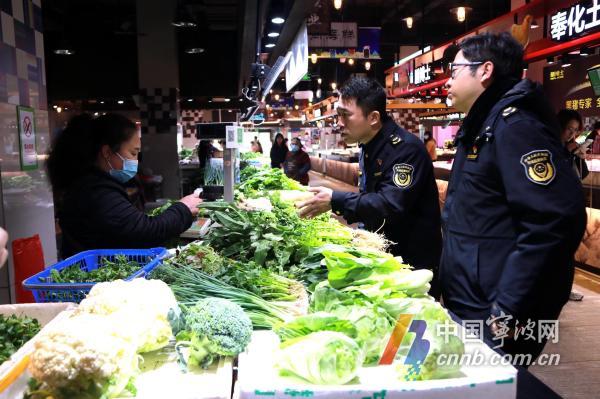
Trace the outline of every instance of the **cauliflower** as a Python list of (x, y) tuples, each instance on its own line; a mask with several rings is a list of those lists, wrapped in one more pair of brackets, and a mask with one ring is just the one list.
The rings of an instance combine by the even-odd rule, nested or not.
[(191, 348), (188, 363), (206, 368), (210, 365), (217, 356), (235, 356), (242, 352), (250, 342), (252, 331), (252, 323), (241, 307), (227, 300), (219, 298), (207, 298), (199, 301), (192, 307), (186, 315), (186, 330), (178, 335), (178, 339), (188, 339)]
[(138, 357), (135, 346), (130, 341), (131, 337), (120, 325), (110, 322), (104, 317), (93, 315), (81, 315), (66, 320), (59, 325), (42, 333), (36, 341), (30, 359), (29, 370), (32, 375), (41, 385), (40, 389), (57, 399), (78, 398), (112, 398), (123, 395), (124, 391), (135, 394), (132, 381), (138, 371)]
[(129, 281), (118, 280), (111, 282), (99, 283), (94, 286), (87, 297), (83, 300), (75, 312), (75, 315), (90, 314), (109, 316), (122, 323), (130, 329), (130, 335), (136, 337), (136, 345), (139, 353), (149, 352), (162, 348), (167, 345), (173, 334), (173, 329), (178, 323), (181, 313), (175, 297), (169, 286), (160, 280), (148, 280), (139, 278)]

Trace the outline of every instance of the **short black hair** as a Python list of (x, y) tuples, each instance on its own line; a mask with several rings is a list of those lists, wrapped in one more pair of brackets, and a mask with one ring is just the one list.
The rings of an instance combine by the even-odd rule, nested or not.
[(345, 82), (339, 90), (339, 94), (345, 98), (354, 99), (357, 105), (363, 112), (365, 116), (374, 111), (378, 111), (381, 116), (381, 120), (385, 121), (388, 117), (386, 110), (386, 93), (384, 88), (374, 79), (362, 77), (352, 77)]
[(118, 152), (122, 144), (130, 139), (137, 132), (135, 123), (123, 116), (116, 114), (108, 114), (95, 118), (88, 114), (81, 114), (73, 117), (62, 132), (54, 140), (46, 165), (50, 182), (58, 196), (79, 178), (93, 170), (98, 155), (103, 145), (108, 145), (113, 152)]
[(557, 113), (557, 117), (561, 130), (564, 131), (570, 121), (575, 120), (579, 123), (580, 129), (583, 128), (583, 121), (581, 115), (577, 111), (569, 109), (562, 109)]
[[(523, 48), (507, 31), (499, 34), (485, 33), (466, 38), (460, 43), (459, 47), (466, 59), (471, 62), (482, 62), (491, 61), (494, 65), (494, 71), (492, 77), (495, 79), (505, 79), (507, 78), (522, 79), (524, 64), (523, 58), (524, 52)], [(478, 66), (474, 66), (471, 70), (475, 70)]]

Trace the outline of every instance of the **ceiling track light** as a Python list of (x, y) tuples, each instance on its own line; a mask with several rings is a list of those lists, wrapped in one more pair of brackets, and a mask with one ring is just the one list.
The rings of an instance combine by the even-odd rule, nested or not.
[(413, 21), (413, 17), (408, 17), (404, 19), (406, 20), (405, 21), (408, 29), (412, 29), (414, 20)]
[(340, 10), (342, 7), (342, 0), (335, 0), (333, 1), (334, 7), (335, 9)]

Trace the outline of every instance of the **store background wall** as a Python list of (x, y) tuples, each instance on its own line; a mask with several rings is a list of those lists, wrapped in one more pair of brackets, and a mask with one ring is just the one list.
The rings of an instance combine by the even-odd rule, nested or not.
[[(50, 141), (48, 119), (41, 0), (13, 0), (0, 2), (0, 160), (2, 199), (2, 208), (0, 212), (0, 224), (10, 235), (9, 252), (13, 240), (39, 234), (43, 248), (45, 265), (56, 263), (56, 240), (53, 197), (45, 171), (45, 163)], [(38, 158), (38, 169), (30, 172), (21, 172), (20, 164), (17, 110), (18, 105), (33, 107), (35, 114), (36, 142)], [(21, 282), (14, 282), (13, 260), (11, 252), (6, 268), (0, 269), (0, 304), (14, 301), (14, 285)], [(10, 186), (12, 177), (26, 175), (32, 178), (33, 185), (25, 188)]]

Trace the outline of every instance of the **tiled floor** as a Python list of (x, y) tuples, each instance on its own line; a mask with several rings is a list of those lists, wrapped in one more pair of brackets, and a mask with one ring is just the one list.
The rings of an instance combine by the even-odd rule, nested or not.
[(547, 345), (543, 353), (554, 354), (560, 354), (560, 364), (552, 366), (531, 366), (530, 371), (559, 394), (567, 399), (588, 399), (600, 397), (600, 333), (600, 278), (578, 270), (576, 274), (575, 284), (573, 290), (584, 295), (584, 299), (580, 302), (569, 301), (564, 308), (560, 317), (559, 342)]

